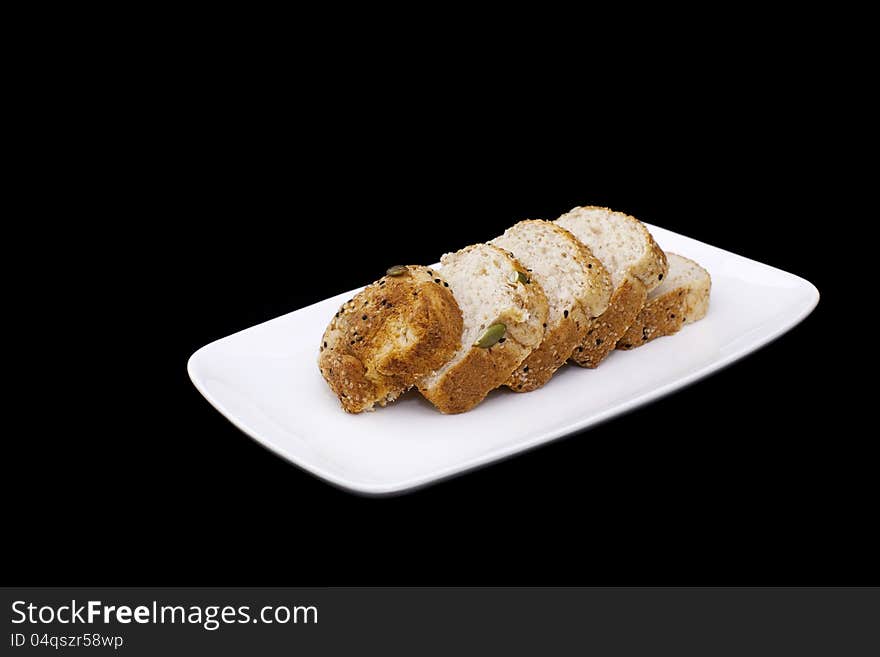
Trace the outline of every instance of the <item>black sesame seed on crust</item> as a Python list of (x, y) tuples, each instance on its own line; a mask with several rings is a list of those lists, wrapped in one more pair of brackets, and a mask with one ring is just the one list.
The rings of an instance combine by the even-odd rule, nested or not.
[(663, 275), (661, 272), (658, 277), (658, 280), (662, 280), (663, 279)]
[(507, 339), (503, 337), (498, 340), (498, 342), (499, 344), (504, 343), (506, 340)]
[(670, 313), (670, 318), (673, 319), (677, 316), (673, 313), (671, 315)]
[(448, 282), (444, 282), (443, 284), (445, 285), (443, 286), (448, 288), (449, 286)]
[(529, 371), (529, 367), (528, 365), (523, 368), (523, 372), (527, 372)]
[(599, 339), (596, 339), (596, 345), (599, 346), (602, 344), (603, 340), (601, 338), (597, 338)]
[(438, 284), (442, 283), (441, 282), (441, 279), (437, 278), (433, 280), (435, 281), (434, 282)]
[(323, 347), (325, 348), (327, 347), (327, 343), (325, 340), (323, 343)]
[(587, 267), (589, 268), (587, 269), (592, 269), (592, 263), (588, 263)]
[(547, 323), (543, 323), (543, 328), (547, 328)]
[(578, 352), (583, 352), (584, 348), (583, 346), (579, 346), (577, 349)]
[(365, 313), (363, 316), (362, 314), (362, 320), (365, 321), (366, 321), (368, 317)]
[(569, 312), (566, 308), (566, 310), (564, 310), (564, 317), (567, 318), (569, 314)]

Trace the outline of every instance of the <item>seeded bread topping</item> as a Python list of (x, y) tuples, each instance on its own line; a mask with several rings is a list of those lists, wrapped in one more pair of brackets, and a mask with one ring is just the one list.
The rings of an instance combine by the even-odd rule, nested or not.
[(346, 411), (353, 413), (372, 410), (376, 404), (384, 406), (414, 385), (418, 379), (442, 366), (459, 348), (462, 329), (461, 313), (448, 287), (435, 285), (434, 280), (438, 275), (420, 266), (397, 266), (390, 268), (386, 276), (366, 288), (341, 307), (326, 330), (319, 348), (319, 369)]

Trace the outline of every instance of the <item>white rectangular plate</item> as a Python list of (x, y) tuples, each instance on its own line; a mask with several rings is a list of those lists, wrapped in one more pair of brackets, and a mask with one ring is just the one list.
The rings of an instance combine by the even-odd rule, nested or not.
[(471, 412), (452, 416), (442, 415), (413, 391), (392, 405), (359, 415), (345, 414), (316, 367), (321, 334), (340, 305), (357, 291), (349, 291), (234, 334), (201, 348), (189, 359), (188, 372), (194, 384), (207, 400), (237, 427), (268, 448), (302, 468), (343, 488), (366, 494), (387, 494), (414, 488), (511, 455), (590, 426), (672, 392), (707, 375), (765, 345), (800, 322), (816, 305), (820, 296), (814, 285), (799, 277), (663, 229), (648, 226), (662, 248), (695, 259), (711, 273), (713, 284), (708, 317), (669, 337), (661, 338), (629, 352), (614, 351), (595, 371), (566, 365), (542, 389), (522, 395), (499, 389)]

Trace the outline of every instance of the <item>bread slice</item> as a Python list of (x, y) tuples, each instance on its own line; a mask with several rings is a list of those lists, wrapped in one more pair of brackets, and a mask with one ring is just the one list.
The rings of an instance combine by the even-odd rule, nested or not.
[[(548, 304), (544, 292), (536, 281), (528, 282), (528, 270), (508, 252), (494, 245), (476, 244), (442, 257), (442, 275), (448, 280), (463, 317), (463, 329), (460, 349), (446, 364), (417, 383), (419, 391), (443, 413), (460, 413), (471, 409), (484, 399), (489, 392), (504, 383), (518, 366), (542, 340), (548, 313)], [(486, 335), (492, 326), (495, 339), (490, 340)]]
[(614, 289), (608, 309), (591, 323), (584, 338), (572, 354), (572, 360), (583, 367), (595, 368), (613, 350), (618, 340), (634, 321), (644, 304), (648, 293), (659, 285), (668, 269), (665, 255), (643, 224), (631, 216), (600, 207), (578, 207), (561, 216), (555, 222), (571, 232), (593, 252), (609, 271)]
[(459, 350), (462, 331), (462, 316), (448, 284), (438, 272), (422, 266), (408, 266), (389, 269), (389, 274), (369, 286), (342, 305), (323, 335), (318, 362), (321, 373), (339, 399), (345, 411), (352, 413), (373, 410), (376, 403), (383, 407), (414, 385), (417, 380), (440, 367)]
[(679, 255), (667, 252), (668, 272), (661, 284), (649, 293), (647, 301), (634, 322), (617, 343), (617, 349), (632, 349), (658, 337), (671, 335), (679, 331), (684, 325), (702, 319), (708, 311), (711, 286), (711, 278), (708, 272), (695, 262)]
[(543, 340), (516, 369), (504, 384), (519, 392), (531, 391), (545, 384), (568, 359), (584, 337), (592, 319), (603, 313), (609, 304), (612, 290), (610, 274), (589, 249), (568, 231), (553, 222), (538, 220), (526, 220), (518, 223), (490, 243), (510, 251), (528, 270), (530, 279), (540, 284), (548, 300), (549, 311)]

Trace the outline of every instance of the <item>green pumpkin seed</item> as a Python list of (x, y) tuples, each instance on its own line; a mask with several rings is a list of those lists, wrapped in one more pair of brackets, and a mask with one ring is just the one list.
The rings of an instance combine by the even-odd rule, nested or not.
[(506, 333), (506, 325), (502, 323), (497, 323), (488, 327), (484, 333), (473, 345), (479, 348), (488, 348), (496, 344)]
[(529, 277), (524, 273), (520, 271), (515, 271), (510, 274), (509, 281), (511, 284), (515, 285), (518, 283), (528, 284), (530, 281)]
[(387, 269), (386, 275), (391, 276), (398, 276), (402, 275), (407, 272), (407, 267), (400, 265), (396, 265)]

